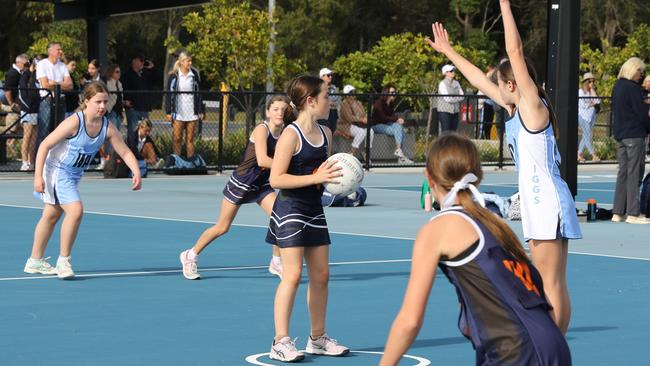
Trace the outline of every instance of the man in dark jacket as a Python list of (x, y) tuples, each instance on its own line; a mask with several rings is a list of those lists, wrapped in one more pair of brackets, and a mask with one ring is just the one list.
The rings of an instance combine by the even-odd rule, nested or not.
[(147, 119), (152, 108), (152, 96), (148, 92), (153, 91), (153, 86), (156, 80), (156, 75), (153, 62), (145, 59), (144, 55), (140, 53), (136, 53), (131, 60), (131, 66), (127, 71), (123, 77), (123, 89), (124, 91), (123, 102), (126, 112), (128, 131), (134, 131), (137, 127), (138, 120)]

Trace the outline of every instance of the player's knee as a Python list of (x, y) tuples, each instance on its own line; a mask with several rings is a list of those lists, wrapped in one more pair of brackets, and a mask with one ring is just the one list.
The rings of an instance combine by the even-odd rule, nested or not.
[(221, 236), (225, 234), (229, 231), (229, 225), (221, 224), (217, 224), (212, 227), (212, 231), (215, 236)]
[(325, 269), (314, 271), (311, 272), (310, 281), (313, 284), (319, 286), (327, 286), (329, 279), (330, 274), (329, 272), (329, 268), (325, 268)]
[(299, 286), (301, 279), (301, 272), (299, 271), (289, 271), (283, 270), (282, 277), (282, 281), (283, 285), (288, 286), (295, 288)]

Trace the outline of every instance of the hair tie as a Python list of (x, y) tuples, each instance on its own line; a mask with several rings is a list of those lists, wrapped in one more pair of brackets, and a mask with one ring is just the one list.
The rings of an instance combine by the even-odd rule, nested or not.
[(458, 192), (461, 190), (469, 189), (471, 192), (475, 200), (483, 207), (485, 207), (485, 202), (482, 195), (478, 190), (472, 183), (473, 183), (479, 180), (473, 173), (467, 173), (461, 180), (456, 182), (448, 193), (443, 200), (441, 209), (447, 208), (453, 205)]
[(292, 102), (294, 101), (290, 101), (289, 104), (293, 109), (297, 109), (296, 105)]

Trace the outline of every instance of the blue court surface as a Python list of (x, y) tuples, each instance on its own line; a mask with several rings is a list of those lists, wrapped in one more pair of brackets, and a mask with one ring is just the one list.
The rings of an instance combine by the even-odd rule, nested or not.
[[(23, 274), (22, 269), (30, 253), (34, 227), (41, 213), (41, 204), (32, 197), (32, 180), (27, 176), (17, 175), (0, 179), (0, 365), (278, 365), (267, 357), (273, 335), (273, 299), (278, 279), (267, 272), (271, 249), (264, 241), (268, 219), (256, 205), (243, 206), (230, 232), (203, 251), (199, 264), (203, 279), (195, 282), (183, 279), (177, 254), (192, 245), (203, 230), (216, 219), (227, 174), (198, 177), (154, 176), (144, 180), (142, 192), (131, 192), (129, 180), (106, 180), (90, 175), (80, 185), (86, 213), (72, 255), (77, 278), (67, 282), (50, 277)], [(367, 207), (325, 209), (333, 241), (330, 251), (331, 273), (327, 332), (354, 351), (346, 357), (307, 356), (305, 365), (377, 365), (391, 324), (399, 308), (409, 274), (412, 242), (419, 228), (432, 216), (418, 208), (422, 173), (414, 170), (380, 170), (366, 174), (364, 185), (368, 192)], [(573, 313), (567, 336), (575, 365), (649, 365), (646, 348), (650, 325), (650, 227), (606, 222), (582, 223), (584, 239), (570, 243), (568, 273)], [(454, 290), (440, 272), (431, 294), (426, 319), (419, 336), (400, 365), (474, 365), (474, 351), (455, 326), (459, 310)], [(616, 171), (605, 167), (600, 171), (580, 171), (578, 207), (588, 198), (596, 198), (600, 206), (611, 208)], [(291, 337), (298, 337), (297, 345), (303, 349), (310, 329), (306, 304), (306, 286), (301, 285), (296, 300), (291, 326)], [(516, 177), (512, 171), (497, 172), (487, 167), (482, 190), (508, 196), (516, 191)], [(59, 242), (57, 229), (45, 254), (55, 261), (58, 254)], [(510, 222), (515, 232), (521, 235), (520, 222)]]

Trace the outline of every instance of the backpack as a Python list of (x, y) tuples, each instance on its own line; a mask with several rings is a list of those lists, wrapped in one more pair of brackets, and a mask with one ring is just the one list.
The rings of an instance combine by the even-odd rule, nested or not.
[(130, 175), (130, 170), (126, 164), (120, 156), (113, 150), (107, 157), (105, 162), (103, 174), (104, 174), (104, 178), (128, 178)]
[(321, 202), (324, 207), (355, 207), (364, 205), (367, 197), (367, 193), (365, 189), (359, 186), (356, 191), (348, 195), (336, 195), (329, 192), (325, 190), (321, 198)]
[(207, 174), (207, 167), (203, 158), (197, 154), (192, 157), (186, 158), (174, 154), (170, 154), (167, 159), (164, 171), (166, 174), (173, 175), (192, 175)]
[(648, 173), (643, 180), (641, 187), (640, 206), (640, 213), (645, 215), (646, 217), (650, 217), (650, 173)]

